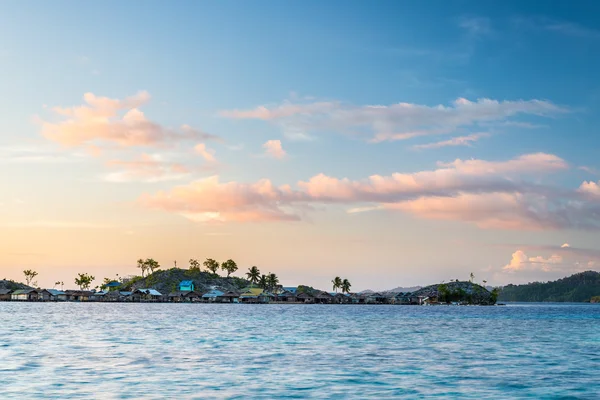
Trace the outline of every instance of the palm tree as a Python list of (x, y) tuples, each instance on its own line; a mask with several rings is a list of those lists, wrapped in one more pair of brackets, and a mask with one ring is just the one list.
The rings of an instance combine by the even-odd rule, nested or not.
[(253, 267), (249, 268), (247, 273), (246, 274), (246, 275), (251, 283), (253, 284), (257, 284), (260, 278), (260, 273), (259, 269), (255, 266), (251, 266)]
[(263, 289), (267, 289), (269, 283), (268, 278), (265, 274), (261, 275), (258, 281), (258, 286), (262, 288)]
[(337, 289), (340, 288), (341, 288), (343, 282), (341, 278), (339, 276), (337, 277), (336, 277), (331, 281), (333, 285), (333, 290), (337, 292)]
[(342, 293), (350, 293), (351, 284), (348, 279), (344, 279), (341, 284)]
[(279, 283), (279, 280), (275, 273), (269, 273), (267, 276), (268, 287), (271, 292), (273, 292), (276, 288)]
[(144, 260), (142, 259), (138, 259), (137, 264), (137, 269), (138, 267), (141, 271), (141, 276), (144, 277), (144, 273), (146, 272), (147, 268), (147, 266)]

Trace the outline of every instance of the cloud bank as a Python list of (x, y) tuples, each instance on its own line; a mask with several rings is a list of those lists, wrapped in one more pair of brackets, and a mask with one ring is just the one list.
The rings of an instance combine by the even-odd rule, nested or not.
[(397, 173), (387, 176), (374, 175), (362, 180), (342, 179), (321, 174), (297, 183), (296, 189), (288, 185), (276, 186), (267, 179), (252, 184), (234, 182), (222, 183), (216, 177), (177, 187), (170, 191), (144, 195), (141, 203), (148, 207), (182, 215), (193, 220), (250, 221), (302, 220), (304, 212), (314, 204), (350, 205), (352, 213), (380, 210), (386, 212), (402, 212), (419, 218), (466, 222), (485, 229), (508, 229), (529, 230), (552, 229), (600, 229), (600, 201), (578, 190), (568, 190), (539, 184), (540, 178), (567, 169), (569, 165), (562, 159), (552, 154), (534, 153), (503, 161), (469, 160), (458, 159), (448, 163), (439, 163), (437, 169), (410, 173)]

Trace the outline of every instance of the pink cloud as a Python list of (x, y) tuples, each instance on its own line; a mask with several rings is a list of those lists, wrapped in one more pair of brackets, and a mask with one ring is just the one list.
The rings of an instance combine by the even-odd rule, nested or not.
[(546, 272), (550, 272), (556, 268), (554, 267), (563, 264), (563, 257), (557, 254), (553, 254), (549, 257), (545, 258), (541, 256), (529, 257), (526, 254), (523, 250), (517, 250), (512, 255), (511, 261), (507, 265), (503, 267), (503, 270), (512, 273), (527, 270), (540, 270)]
[(495, 162), (480, 160), (462, 160), (458, 159), (449, 163), (439, 163), (440, 168), (436, 170), (411, 173), (395, 173), (389, 176), (374, 175), (365, 180), (357, 181), (352, 181), (348, 179), (340, 179), (320, 174), (305, 182), (300, 182), (299, 186), (314, 198), (335, 201), (349, 201), (354, 200), (392, 202), (405, 198), (413, 198), (425, 195), (434, 196), (439, 195), (447, 196), (454, 193), (473, 191), (479, 192), (520, 191), (524, 185), (511, 178), (517, 177), (522, 174), (535, 173), (547, 173), (568, 168), (567, 162), (551, 154), (538, 153), (521, 156), (512, 160)]
[(211, 162), (212, 163), (216, 162), (215, 153), (214, 149), (210, 149), (203, 143), (198, 143), (194, 148), (195, 152), (203, 157), (207, 162)]
[(282, 145), (280, 140), (268, 140), (267, 142), (263, 144), (263, 148), (265, 149), (266, 156), (267, 155), (271, 157), (279, 159), (283, 159), (286, 155), (286, 151), (282, 148)]
[(140, 157), (132, 161), (112, 160), (108, 162), (108, 167), (119, 168), (119, 171), (109, 173), (103, 178), (110, 182), (130, 182), (134, 181), (149, 182), (156, 182), (182, 179), (189, 176), (190, 172), (184, 165), (165, 161), (160, 155), (156, 155), (142, 154)]
[(579, 189), (579, 193), (580, 192), (587, 195), (598, 197), (600, 197), (600, 181), (598, 181), (598, 183), (591, 181), (585, 181), (580, 185)]
[(91, 93), (85, 93), (84, 98), (85, 105), (70, 107), (56, 107), (52, 108), (59, 120), (55, 122), (41, 121), (42, 135), (48, 139), (69, 147), (80, 146), (91, 146), (96, 149), (99, 144), (112, 144), (123, 147), (140, 146), (154, 146), (181, 140), (197, 140), (218, 139), (213, 135), (207, 134), (184, 125), (178, 131), (166, 128), (159, 124), (149, 120), (139, 108), (151, 100), (148, 92), (142, 91), (132, 96), (121, 100), (97, 96)]
[(264, 179), (252, 184), (247, 184), (234, 182), (222, 183), (214, 176), (209, 178), (198, 180), (187, 185), (176, 187), (167, 192), (162, 191), (152, 195), (143, 195), (139, 202), (146, 207), (179, 214), (194, 221), (206, 222), (211, 221), (228, 222), (235, 221), (239, 222), (256, 221), (289, 221), (300, 220), (299, 216), (292, 211), (286, 210), (285, 205), (304, 199), (303, 195), (293, 191), (287, 186), (276, 187), (268, 180)]
[[(286, 186), (275, 187), (268, 181), (264, 180), (251, 184), (233, 182), (221, 183), (215, 178), (176, 188), (172, 193), (154, 195), (161, 209), (188, 216), (197, 215), (194, 219), (230, 220), (283, 219), (299, 219), (301, 214), (313, 204), (351, 204), (350, 213), (368, 212), (378, 210), (403, 212), (420, 218), (467, 222), (484, 229), (538, 230), (543, 229), (600, 229), (600, 205), (587, 200), (581, 193), (542, 185), (540, 177), (569, 167), (565, 161), (551, 154), (538, 153), (525, 155), (507, 161), (458, 160), (448, 163), (440, 163), (438, 169), (411, 173), (395, 173), (388, 176), (374, 175), (362, 180), (342, 179), (321, 174), (314, 176), (307, 181), (298, 182), (296, 190)], [(535, 177), (535, 183), (524, 181), (525, 177)], [(216, 199), (214, 203), (206, 203), (211, 199)]]

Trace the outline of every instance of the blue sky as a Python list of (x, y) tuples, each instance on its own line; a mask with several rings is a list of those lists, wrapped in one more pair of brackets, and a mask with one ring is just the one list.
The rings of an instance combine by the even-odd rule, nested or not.
[[(11, 239), (0, 266), (17, 279), (23, 266), (42, 269), (48, 282), (82, 268), (107, 274), (130, 267), (136, 259), (152, 252), (164, 265), (174, 259), (237, 256), (241, 264), (265, 266), (292, 284), (298, 281), (325, 286), (332, 275), (347, 274), (358, 288), (385, 288), (387, 282), (377, 275), (390, 274), (397, 287), (465, 276), (473, 270), (497, 283), (553, 278), (598, 265), (597, 230), (582, 225), (599, 225), (595, 194), (598, 177), (600, 71), (600, 5), (596, 2), (406, 2), (318, 1), (126, 2), (11, 2), (0, 4), (0, 106), (4, 111), (0, 127), (0, 148), (6, 159), (0, 209), (7, 221), (0, 234)], [(315, 195), (310, 186), (298, 184), (321, 174), (357, 183), (373, 175), (409, 174), (439, 169), (458, 159), (500, 163), (539, 153), (557, 158), (528, 158), (516, 167), (488, 166), (492, 173), (476, 177), (478, 188), (462, 186), (445, 199), (484, 193), (515, 196), (524, 213), (533, 208), (539, 227), (533, 234), (516, 228), (516, 219), (500, 206), (485, 212), (503, 219), (503, 226), (455, 211), (433, 210), (431, 193), (419, 193), (422, 203), (404, 203), (406, 198), (373, 202), (366, 194), (342, 197), (333, 182), (326, 183), (327, 195)], [(86, 142), (47, 134), (43, 129), (62, 129), (54, 109), (81, 106), (84, 94), (123, 100), (143, 91), (150, 95), (136, 100), (146, 119), (166, 129), (179, 131), (182, 124), (219, 137), (202, 143), (215, 160), (200, 157), (196, 142), (107, 144), (101, 134)], [(251, 185), (263, 179), (275, 186), (290, 185), (295, 197), (277, 192), (263, 202), (247, 203), (249, 195), (226, 210), (218, 207), (236, 194), (221, 192), (222, 184)], [(215, 176), (219, 180), (172, 205), (155, 196)], [(483, 189), (483, 183), (499, 180), (545, 186), (537, 191)], [(400, 103), (421, 107), (419, 112), (386, 110), (382, 116), (371, 116), (372, 106), (389, 106)], [(379, 135), (402, 134), (427, 131), (406, 139), (374, 139)], [(108, 240), (114, 250), (109, 257), (92, 243)], [(264, 210), (279, 212), (277, 221), (264, 221)], [(202, 220), (181, 215), (191, 208), (203, 215)], [(16, 157), (24, 151), (37, 152), (34, 161)], [(568, 203), (568, 223), (555, 209)], [(274, 153), (265, 153), (267, 141), (279, 141)], [(151, 208), (139, 204), (143, 196), (154, 196)], [(445, 120), (440, 105), (461, 121)], [(66, 256), (71, 244), (88, 250)], [(501, 103), (492, 111), (478, 99)], [(296, 216), (296, 222), (278, 221), (283, 214)], [(217, 221), (204, 221), (208, 213), (221, 213)], [(258, 211), (262, 218), (248, 222), (242, 220)], [(474, 206), (484, 199), (459, 198)], [(281, 117), (292, 106), (302, 111)], [(461, 112), (459, 99), (473, 110)], [(215, 204), (204, 205), (203, 198), (214, 198)], [(347, 212), (359, 208), (376, 208), (365, 212)], [(516, 253), (522, 262), (510, 267)], [(155, 249), (161, 242), (178, 244)], [(155, 170), (133, 171), (141, 165)], [(426, 183), (438, 186), (440, 177)], [(256, 114), (260, 106), (270, 114)], [(79, 129), (93, 127), (88, 120)], [(514, 106), (515, 112), (497, 109)]]

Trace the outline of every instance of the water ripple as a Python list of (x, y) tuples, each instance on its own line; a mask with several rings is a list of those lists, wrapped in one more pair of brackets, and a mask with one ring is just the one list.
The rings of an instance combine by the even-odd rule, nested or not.
[(54, 398), (151, 399), (176, 398), (196, 399), (351, 398), (393, 398), (480, 399), (485, 398), (598, 399), (600, 351), (600, 306), (579, 304), (512, 305), (505, 307), (431, 307), (385, 306), (131, 304), (80, 304), (0, 303), (0, 399)]

